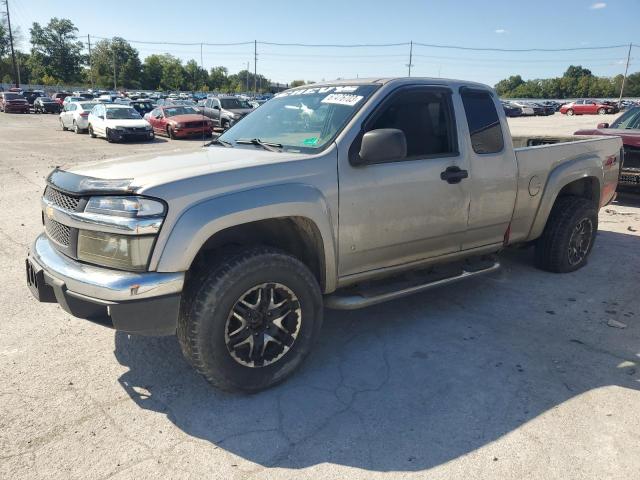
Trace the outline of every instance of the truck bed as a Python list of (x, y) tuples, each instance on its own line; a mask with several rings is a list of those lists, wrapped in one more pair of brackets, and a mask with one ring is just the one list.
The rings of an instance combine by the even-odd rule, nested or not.
[[(517, 136), (512, 138), (518, 169), (518, 186), (516, 203), (511, 228), (511, 242), (529, 241), (535, 239), (542, 232), (536, 231), (535, 219), (550, 178), (554, 171), (569, 165), (587, 162), (592, 167), (591, 174), (597, 173), (601, 183), (599, 208), (613, 200), (617, 184), (620, 160), (613, 162), (612, 157), (619, 158), (622, 143), (619, 137), (602, 136), (586, 138), (582, 136), (533, 136), (529, 137)], [(576, 171), (576, 178), (589, 176), (589, 174)]]

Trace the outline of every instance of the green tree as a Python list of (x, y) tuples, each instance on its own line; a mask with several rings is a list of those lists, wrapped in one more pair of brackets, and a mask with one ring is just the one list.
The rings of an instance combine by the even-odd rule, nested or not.
[(591, 71), (579, 65), (578, 66), (570, 65), (563, 75), (563, 77), (575, 78), (578, 79), (582, 77), (588, 77), (593, 76)]
[(187, 85), (188, 90), (194, 91), (197, 90), (202, 90), (207, 84), (209, 75), (207, 71), (201, 68), (196, 61), (192, 59), (187, 62), (184, 68), (185, 78)]
[(181, 61), (177, 58), (169, 54), (165, 54), (161, 56), (162, 67), (161, 88), (171, 90), (180, 90), (184, 83), (184, 73)]
[(293, 80), (292, 82), (291, 80), (290, 87), (292, 88), (302, 86), (306, 84), (307, 83), (303, 80)]
[(217, 91), (219, 92), (228, 90), (228, 71), (226, 67), (219, 66), (211, 68), (209, 75), (208, 83), (209, 87), (212, 91)]
[(162, 57), (159, 55), (154, 54), (146, 57), (142, 67), (142, 89), (155, 90), (160, 88), (162, 77), (163, 68)]
[(60, 19), (53, 17), (44, 28), (39, 23), (34, 22), (30, 30), (31, 54), (29, 60), (29, 66), (35, 77), (42, 78), (46, 75), (65, 83), (71, 83), (79, 81), (82, 77), (82, 65), (85, 59), (82, 53), (83, 45), (77, 38), (77, 27), (68, 19)]
[(91, 69), (94, 81), (99, 87), (108, 87), (114, 85), (114, 66), (115, 68), (115, 77), (117, 86), (127, 88), (141, 88), (142, 66), (139, 57), (138, 51), (134, 48), (125, 40), (115, 36), (112, 40), (102, 40), (98, 42), (92, 50)]

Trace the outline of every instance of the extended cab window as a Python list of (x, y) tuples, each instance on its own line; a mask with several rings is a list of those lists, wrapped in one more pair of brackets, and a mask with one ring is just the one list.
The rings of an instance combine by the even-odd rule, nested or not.
[(396, 93), (392, 99), (374, 119), (366, 130), (389, 128), (399, 129), (403, 131), (406, 137), (408, 158), (456, 154), (457, 148), (451, 103), (450, 93), (440, 90), (424, 88), (417, 88)]
[(463, 89), (461, 93), (474, 152), (480, 154), (487, 154), (501, 152), (504, 146), (502, 131), (497, 111), (492, 96), (489, 92), (467, 89)]

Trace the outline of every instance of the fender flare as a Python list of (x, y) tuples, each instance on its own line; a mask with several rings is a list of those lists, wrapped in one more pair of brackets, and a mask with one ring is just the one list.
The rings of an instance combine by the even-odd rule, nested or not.
[(540, 203), (531, 228), (529, 233), (528, 240), (534, 240), (541, 236), (544, 230), (548, 218), (559, 193), (564, 187), (577, 180), (588, 178), (592, 178), (597, 179), (598, 185), (596, 203), (599, 207), (600, 196), (603, 185), (603, 177), (601, 160), (597, 156), (589, 155), (580, 156), (569, 162), (564, 163), (560, 165), (551, 172), (547, 179)]
[(288, 217), (302, 217), (312, 222), (319, 232), (324, 250), (323, 255), (325, 290), (332, 291), (335, 287), (337, 279), (337, 258), (332, 217), (325, 198), (317, 188), (305, 184), (283, 184), (252, 189), (211, 198), (194, 205), (184, 211), (173, 226), (162, 249), (156, 270), (160, 272), (185, 271), (189, 269), (194, 259), (204, 244), (215, 234), (228, 228), (256, 221)]

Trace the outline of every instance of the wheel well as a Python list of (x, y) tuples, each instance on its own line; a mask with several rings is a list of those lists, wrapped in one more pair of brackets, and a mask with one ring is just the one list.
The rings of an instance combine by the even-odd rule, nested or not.
[(599, 183), (595, 177), (586, 177), (574, 181), (564, 186), (560, 191), (557, 198), (571, 196), (581, 197), (590, 200), (598, 206), (600, 199), (600, 190)]
[(316, 225), (310, 220), (304, 217), (285, 217), (256, 221), (227, 228), (216, 233), (205, 242), (191, 264), (190, 275), (196, 275), (207, 269), (220, 258), (232, 251), (242, 248), (257, 246), (267, 246), (279, 249), (297, 258), (307, 266), (317, 279), (322, 290), (326, 287), (324, 251), (321, 235)]

